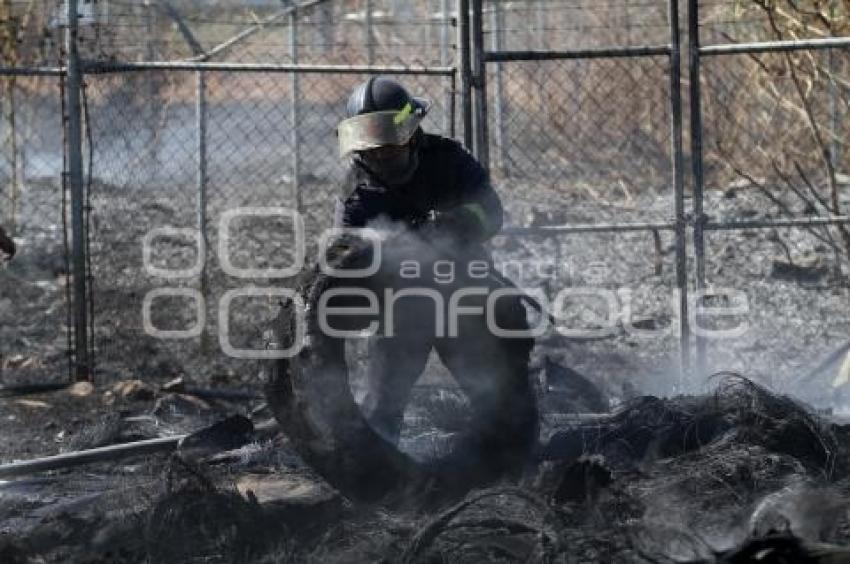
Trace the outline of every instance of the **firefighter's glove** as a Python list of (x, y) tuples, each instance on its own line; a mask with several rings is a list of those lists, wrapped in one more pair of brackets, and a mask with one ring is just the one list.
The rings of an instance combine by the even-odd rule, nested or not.
[(438, 214), (434, 222), (437, 231), (458, 241), (469, 242), (479, 242), (487, 237), (489, 231), (487, 217), (482, 207), (478, 204), (466, 204)]

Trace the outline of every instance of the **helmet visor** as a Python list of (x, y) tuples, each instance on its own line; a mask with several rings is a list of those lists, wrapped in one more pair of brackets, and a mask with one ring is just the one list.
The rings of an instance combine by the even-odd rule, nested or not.
[(363, 151), (389, 145), (401, 145), (407, 143), (416, 131), (426, 112), (427, 107), (415, 107), (411, 104), (408, 104), (400, 110), (374, 112), (355, 116), (342, 121), (337, 129), (340, 153), (344, 157), (355, 151)]

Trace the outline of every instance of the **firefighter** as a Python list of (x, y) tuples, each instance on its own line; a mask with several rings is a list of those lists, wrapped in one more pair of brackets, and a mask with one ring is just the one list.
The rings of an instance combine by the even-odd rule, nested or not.
[[(341, 155), (350, 162), (336, 214), (336, 225), (349, 228), (372, 227), (387, 221), (416, 231), (422, 238), (433, 241), (436, 255), (459, 263), (455, 271), (463, 272), (472, 259), (492, 265), (492, 258), (482, 245), (502, 228), (503, 210), (499, 197), (490, 184), (486, 170), (457, 141), (425, 132), (419, 126), (431, 107), (428, 100), (410, 95), (397, 81), (383, 77), (373, 77), (356, 87), (348, 99), (346, 119), (337, 127)], [(469, 399), (471, 414), (471, 436), (477, 437), (468, 452), (483, 453), (496, 468), (525, 457), (537, 440), (537, 408), (528, 377), (528, 365), (533, 339), (498, 337), (490, 332), (483, 316), (461, 316), (456, 337), (435, 335), (433, 306), (399, 306), (397, 301), (393, 336), (377, 336), (370, 341), (368, 380), (361, 408), (373, 428), (391, 442), (397, 442), (412, 389), (425, 366), (433, 348)], [(527, 329), (524, 305), (513, 295), (496, 300), (496, 318), (500, 328)]]
[(8, 261), (15, 255), (16, 251), (15, 244), (11, 237), (8, 236), (1, 226), (0, 229), (0, 261)]

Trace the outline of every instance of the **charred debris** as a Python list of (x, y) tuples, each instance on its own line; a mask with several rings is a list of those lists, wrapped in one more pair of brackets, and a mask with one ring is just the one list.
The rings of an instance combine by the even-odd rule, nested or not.
[[(174, 402), (171, 393), (159, 391), (145, 400), (150, 416), (119, 414), (78, 432), (74, 448), (47, 466), (14, 470), (14, 464), (1, 466), (0, 503), (4, 527), (0, 541), (0, 561), (7, 562), (476, 562), (850, 562), (847, 498), (850, 487), (850, 429), (790, 398), (776, 394), (737, 374), (717, 375), (713, 394), (665, 399), (640, 395), (605, 413), (576, 413), (545, 429), (534, 459), (516, 479), (453, 474), (445, 465), (417, 463), (412, 468), (396, 467), (385, 475), (408, 471), (404, 481), (384, 480), (385, 488), (358, 495), (346, 478), (325, 467), (320, 474), (299, 454), (298, 435), (283, 433), (264, 404), (255, 409), (233, 400), (216, 400), (206, 413), (188, 400), (165, 412), (162, 399)], [(139, 441), (188, 424), (197, 428), (156, 449), (134, 451)], [(64, 464), (83, 453), (90, 457), (76, 465)]]

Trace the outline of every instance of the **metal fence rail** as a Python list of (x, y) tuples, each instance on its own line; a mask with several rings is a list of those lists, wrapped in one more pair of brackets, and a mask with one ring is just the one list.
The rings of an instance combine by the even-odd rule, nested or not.
[(850, 38), (834, 37), (835, 38), (812, 39), (802, 39), (730, 44), (700, 46), (699, 51), (700, 56), (727, 55), (754, 53), (785, 52), (794, 51), (830, 49), (850, 47)]
[(329, 74), (373, 74), (439, 76), (453, 77), (456, 69), (449, 67), (382, 66), (356, 65), (320, 65), (298, 64), (244, 63), (186, 62), (181, 61), (163, 62), (152, 61), (150, 62), (124, 63), (90, 62), (83, 65), (85, 72), (92, 74), (115, 73), (149, 70), (174, 71), (257, 72), (263, 72)]
[(672, 45), (657, 45), (659, 46), (625, 47), (602, 49), (604, 48), (555, 51), (539, 51), (535, 50), (521, 51), (486, 51), (483, 55), (485, 62), (537, 61), (558, 60), (583, 60), (628, 57), (638, 57), (670, 55), (673, 49)]

